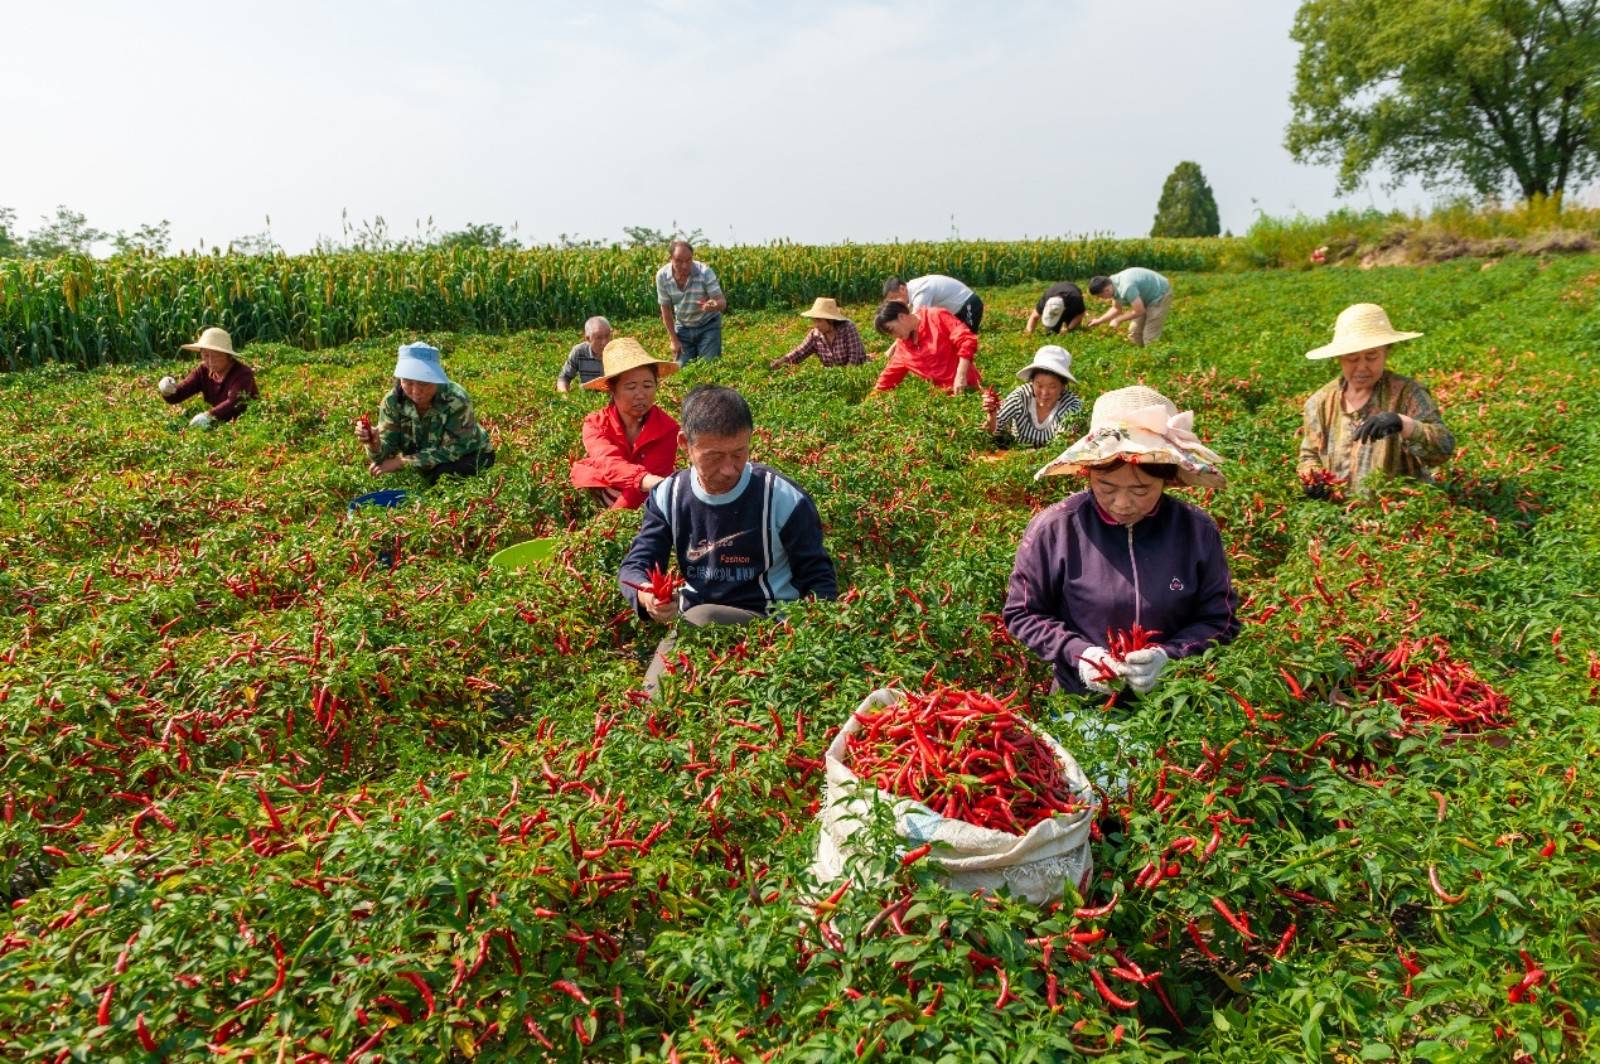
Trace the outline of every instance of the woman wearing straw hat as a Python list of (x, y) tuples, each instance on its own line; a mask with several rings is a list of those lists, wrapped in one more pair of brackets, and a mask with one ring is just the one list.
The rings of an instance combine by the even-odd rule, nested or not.
[[(1169, 661), (1200, 653), (1211, 645), (1230, 642), (1239, 631), (1230, 571), (1217, 525), (1199, 508), (1165, 493), (1173, 483), (1221, 487), (1220, 458), (1202, 444), (1192, 429), (1193, 415), (1148, 387), (1136, 386), (1105, 393), (1094, 403), (1089, 432), (1036, 474), (1036, 478), (1084, 473), (1089, 487), (1040, 512), (1029, 524), (1018, 549), (1003, 614), (1009, 632), (1053, 666), (1056, 686), (1065, 691), (1110, 693), (1120, 682), (1141, 695), (1153, 689)], [(1137, 624), (1158, 633), (1156, 644), (1116, 660), (1106, 646), (1109, 631), (1127, 631)]]
[(813, 326), (802, 343), (787, 354), (771, 362), (768, 368), (775, 369), (782, 365), (797, 365), (815, 353), (821, 365), (832, 367), (863, 364), (868, 360), (865, 347), (855, 324), (841, 312), (835, 300), (827, 297), (818, 297), (811, 308), (799, 315), (813, 320)]
[(252, 368), (237, 359), (229, 334), (221, 328), (212, 327), (204, 330), (196, 342), (182, 345), (182, 350), (200, 353), (200, 364), (180, 382), (169, 376), (162, 377), (156, 387), (167, 404), (177, 404), (198, 393), (203, 397), (209, 408), (197, 414), (190, 421), (190, 427), (208, 429), (217, 423), (229, 421), (241, 414), (249, 401), (258, 398), (259, 394)]
[(370, 474), (381, 475), (406, 469), (416, 469), (430, 486), (442, 475), (470, 476), (493, 465), (496, 458), (487, 432), (478, 422), (465, 388), (449, 380), (442, 369), (439, 350), (419, 342), (400, 346), (394, 372), (394, 387), (381, 402), (376, 429), (363, 416), (354, 423), (355, 436), (368, 450)]
[(1454, 451), (1454, 440), (1429, 392), (1419, 382), (1386, 369), (1390, 345), (1419, 337), (1421, 333), (1396, 331), (1381, 305), (1366, 303), (1349, 306), (1337, 317), (1333, 342), (1305, 353), (1308, 360), (1339, 359), (1341, 374), (1313, 394), (1305, 403), (1297, 469), (1308, 495), (1323, 498), (1330, 490), (1320, 471), (1355, 487), (1374, 470), (1431, 481), (1430, 468), (1444, 463)]
[(603, 351), (603, 376), (583, 385), (584, 389), (611, 392), (611, 403), (584, 418), (582, 436), (586, 456), (572, 463), (571, 483), (589, 491), (602, 505), (614, 509), (635, 509), (642, 505), (649, 490), (672, 474), (677, 464), (679, 424), (656, 404), (658, 381), (678, 371), (677, 363), (653, 359), (636, 339), (625, 337), (612, 340)]
[(1082, 400), (1067, 388), (1068, 382), (1077, 382), (1071, 371), (1071, 354), (1058, 345), (1045, 345), (1037, 351), (1032, 362), (1017, 373), (1016, 377), (1024, 383), (1001, 400), (992, 392), (985, 392), (983, 404), (987, 419), (987, 430), (1002, 447), (1014, 442), (1024, 447), (1037, 448), (1049, 445), (1071, 425), (1082, 408)]

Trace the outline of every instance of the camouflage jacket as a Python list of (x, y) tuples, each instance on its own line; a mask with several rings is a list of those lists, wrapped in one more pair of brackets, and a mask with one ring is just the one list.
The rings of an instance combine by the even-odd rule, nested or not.
[(452, 382), (438, 387), (435, 398), (424, 414), (397, 387), (386, 395), (380, 407), (376, 430), (380, 446), (376, 459), (380, 462), (394, 455), (413, 456), (417, 467), (425, 469), (452, 462), (475, 452), (491, 450), (489, 435), (478, 423), (467, 393), (459, 384)]

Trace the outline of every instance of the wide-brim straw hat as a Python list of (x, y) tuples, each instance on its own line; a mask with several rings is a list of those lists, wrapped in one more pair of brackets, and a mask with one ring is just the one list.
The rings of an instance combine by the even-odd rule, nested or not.
[(819, 318), (834, 321), (846, 321), (850, 319), (839, 309), (835, 299), (824, 297), (817, 297), (809, 310), (800, 312), (800, 316), (815, 319)]
[(450, 382), (442, 367), (440, 352), (427, 343), (415, 342), (399, 347), (393, 376), (400, 379), (445, 386)]
[(1334, 337), (1331, 343), (1306, 352), (1306, 358), (1316, 360), (1332, 358), (1361, 352), (1422, 336), (1421, 332), (1402, 332), (1394, 329), (1387, 314), (1381, 306), (1373, 303), (1362, 303), (1350, 306), (1339, 314), (1335, 324)]
[(1058, 345), (1043, 345), (1035, 354), (1032, 362), (1016, 373), (1016, 379), (1026, 382), (1030, 380), (1034, 372), (1043, 370), (1066, 380), (1076, 382), (1077, 378), (1071, 372), (1072, 355), (1066, 349)]
[(220, 327), (209, 327), (204, 330), (195, 342), (181, 345), (181, 349), (194, 352), (209, 351), (226, 354), (231, 357), (238, 357), (233, 347), (230, 334)]
[(657, 366), (657, 380), (673, 375), (679, 368), (675, 362), (658, 360), (649, 355), (640, 342), (630, 337), (619, 337), (611, 340), (606, 346), (602, 354), (603, 375), (582, 385), (586, 390), (607, 391), (609, 380), (642, 366)]
[(1149, 387), (1133, 386), (1105, 393), (1094, 402), (1089, 432), (1035, 474), (1035, 479), (1079, 473), (1121, 460), (1134, 465), (1170, 464), (1177, 467), (1179, 480), (1186, 484), (1220, 488), (1226, 483), (1218, 467), (1223, 459), (1204, 445), (1193, 431), (1193, 411), (1179, 412), (1173, 402)]
[(1045, 302), (1041, 320), (1045, 328), (1054, 328), (1061, 322), (1065, 312), (1065, 299), (1060, 296), (1053, 296)]

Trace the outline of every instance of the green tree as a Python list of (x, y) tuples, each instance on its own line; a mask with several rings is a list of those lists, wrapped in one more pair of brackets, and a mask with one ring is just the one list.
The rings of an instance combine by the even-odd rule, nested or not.
[(1177, 165), (1164, 184), (1151, 232), (1151, 237), (1205, 237), (1218, 235), (1220, 231), (1219, 214), (1213, 193), (1199, 165), (1191, 161), (1183, 161)]
[(58, 205), (54, 219), (44, 218), (45, 225), (29, 235), (24, 246), (24, 254), (33, 258), (51, 258), (66, 254), (90, 255), (93, 245), (108, 239), (106, 234), (88, 225), (84, 214), (72, 210), (64, 205)]
[(163, 256), (167, 254), (171, 243), (171, 223), (164, 219), (155, 225), (143, 224), (131, 234), (120, 230), (111, 239), (116, 255), (140, 255)]
[(15, 257), (20, 257), (23, 252), (21, 241), (13, 230), (16, 218), (16, 213), (12, 208), (0, 207), (0, 258)]
[(1462, 185), (1489, 197), (1514, 184), (1524, 198), (1558, 195), (1600, 171), (1600, 0), (1457, 0), (1419, 4), (1413, 0), (1304, 0), (1290, 35), (1301, 47), (1285, 145), (1297, 161), (1337, 164), (1339, 190), (1350, 192), (1371, 169), (1384, 167), (1395, 184), (1415, 175), (1431, 186)]
[(697, 228), (688, 233), (673, 220), (671, 231), (665, 231), (643, 226), (623, 226), (629, 247), (658, 247), (664, 249), (677, 240), (684, 240), (697, 248), (710, 245), (701, 230)]
[(508, 235), (504, 227), (497, 223), (469, 223), (463, 229), (446, 233), (437, 240), (438, 246), (448, 248), (516, 249), (521, 245), (516, 238)]

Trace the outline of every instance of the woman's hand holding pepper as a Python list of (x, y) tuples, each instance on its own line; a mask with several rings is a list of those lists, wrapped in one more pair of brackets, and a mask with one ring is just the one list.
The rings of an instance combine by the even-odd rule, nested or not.
[(1170, 659), (1168, 655), (1159, 645), (1138, 650), (1130, 651), (1125, 657), (1123, 663), (1129, 686), (1136, 692), (1143, 694), (1153, 689)]

